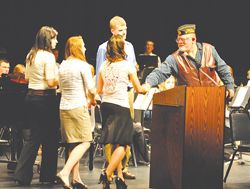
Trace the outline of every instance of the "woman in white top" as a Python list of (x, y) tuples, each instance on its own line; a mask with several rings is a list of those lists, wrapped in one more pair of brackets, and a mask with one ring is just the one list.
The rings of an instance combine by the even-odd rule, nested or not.
[(125, 42), (121, 35), (113, 35), (110, 39), (107, 44), (107, 51), (106, 56), (107, 60), (101, 65), (98, 81), (97, 89), (98, 93), (102, 95), (101, 113), (102, 115), (102, 133), (101, 137), (100, 142), (104, 144), (113, 144), (115, 148), (112, 154), (111, 159), (108, 166), (104, 172), (100, 177), (100, 181), (103, 185), (103, 189), (109, 189), (110, 185), (111, 177), (115, 169), (117, 170), (117, 174), (116, 185), (117, 189), (126, 189), (127, 185), (125, 184), (122, 172), (121, 162), (124, 156), (127, 145), (132, 144), (133, 130), (133, 125), (131, 116), (129, 108), (128, 95), (127, 91), (129, 82), (131, 81), (134, 87), (135, 91), (140, 93), (144, 92), (140, 84), (136, 73), (136, 69), (130, 65), (126, 59), (126, 54), (124, 50), (124, 46)]
[(92, 141), (92, 130), (90, 117), (88, 109), (87, 93), (91, 104), (95, 105), (95, 88), (90, 67), (86, 61), (85, 54), (86, 48), (83, 40), (81, 36), (73, 36), (68, 39), (65, 48), (65, 60), (60, 64), (59, 71), (59, 83), (61, 91), (60, 112), (62, 139), (68, 144), (70, 153), (67, 161), (64, 167), (57, 175), (62, 181), (64, 185), (64, 188), (71, 188), (69, 181), (70, 173), (72, 177), (72, 183), (73, 188), (77, 188), (86, 189), (87, 187), (80, 178), (79, 167), (79, 161), (90, 146), (90, 142)]
[(36, 36), (34, 45), (28, 54), (26, 60), (26, 67), (25, 78), (28, 82), (28, 91), (25, 99), (27, 112), (26, 123), (27, 128), (25, 131), (24, 140), (24, 144), (15, 172), (15, 180), (21, 185), (29, 185), (31, 182), (33, 174), (33, 164), (34, 164), (39, 146), (42, 145), (42, 156), (40, 178), (40, 182), (47, 183), (54, 183), (56, 177), (57, 163), (57, 155), (59, 135), (59, 123), (57, 99), (56, 94), (56, 90), (58, 83), (58, 70), (56, 64), (55, 58), (51, 50), (57, 46), (57, 36), (58, 32), (53, 28), (48, 26), (43, 26), (38, 32)]

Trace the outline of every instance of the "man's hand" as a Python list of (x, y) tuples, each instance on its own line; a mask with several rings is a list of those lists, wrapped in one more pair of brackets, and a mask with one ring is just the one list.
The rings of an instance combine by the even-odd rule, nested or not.
[(226, 92), (226, 97), (229, 101), (230, 100), (234, 97), (234, 90), (232, 89), (227, 89)]

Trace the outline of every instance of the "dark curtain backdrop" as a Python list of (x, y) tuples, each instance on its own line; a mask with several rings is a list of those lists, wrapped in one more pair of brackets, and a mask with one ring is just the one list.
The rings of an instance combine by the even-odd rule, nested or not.
[(40, 27), (44, 25), (49, 25), (55, 27), (59, 33), (58, 39), (59, 61), (62, 61), (64, 54), (64, 47), (67, 37), (74, 35), (82, 35), (86, 44), (87, 50), (86, 54), (89, 62), (95, 66), (95, 58), (98, 45), (110, 38), (109, 23), (110, 18), (116, 15), (120, 15), (126, 19), (128, 27), (128, 31), (127, 40), (133, 43), (135, 48), (136, 54), (143, 53), (145, 40), (150, 39), (154, 40), (156, 46), (155, 53), (159, 55), (163, 61), (168, 54), (172, 53), (176, 48), (176, 29), (179, 25), (187, 23), (195, 23), (197, 27), (197, 33), (198, 41), (211, 43), (215, 46), (220, 55), (227, 63), (233, 67), (235, 74), (236, 83), (246, 83), (246, 71), (250, 68), (250, 64), (248, 59), (249, 41), (249, 24), (250, 12), (247, 5), (247, 0), (232, 1), (226, 0), (138, 0), (35, 0), (0, 0), (0, 54), (6, 49), (8, 58), (13, 66), (18, 63), (24, 63), (25, 57), (32, 45), (36, 34)]

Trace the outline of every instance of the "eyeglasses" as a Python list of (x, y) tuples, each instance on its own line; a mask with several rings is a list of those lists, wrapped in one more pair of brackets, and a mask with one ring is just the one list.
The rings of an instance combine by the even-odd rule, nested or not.
[(176, 43), (183, 42), (181, 43), (185, 43), (192, 38), (189, 37), (187, 38), (178, 38), (176, 39)]

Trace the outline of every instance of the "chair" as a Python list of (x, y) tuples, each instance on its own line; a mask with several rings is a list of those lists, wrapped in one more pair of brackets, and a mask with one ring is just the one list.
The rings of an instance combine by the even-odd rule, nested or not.
[[(250, 152), (250, 116), (248, 110), (246, 110), (242, 108), (238, 109), (235, 109), (231, 110), (229, 117), (230, 121), (230, 126), (232, 138), (233, 154), (232, 159), (231, 157), (230, 163), (228, 167), (224, 178), (223, 181), (226, 182), (228, 176), (232, 166), (235, 156), (238, 152)], [(240, 141), (240, 144), (236, 144), (236, 141)]]
[[(16, 166), (16, 154), (14, 150), (14, 144), (12, 134), (13, 134), (11, 128), (5, 126), (0, 128), (0, 147), (2, 147), (0, 151), (5, 155), (6, 159), (0, 159), (0, 163), (8, 163), (8, 169), (11, 169)], [(10, 148), (10, 152), (8, 156), (8, 152), (5, 152), (5, 147)], [(10, 135), (7, 137), (9, 138), (4, 138), (4, 134)]]
[(18, 156), (17, 151), (17, 139), (19, 139), (17, 136), (17, 130), (16, 126), (18, 121), (20, 120), (16, 112), (19, 110), (17, 106), (21, 103), (21, 99), (19, 103), (19, 96), (14, 93), (7, 93), (3, 91), (0, 91), (0, 113), (1, 117), (0, 122), (0, 152), (4, 155), (5, 155), (6, 159), (0, 159), (0, 163), (7, 163), (7, 168), (11, 170), (14, 170), (16, 166)]

